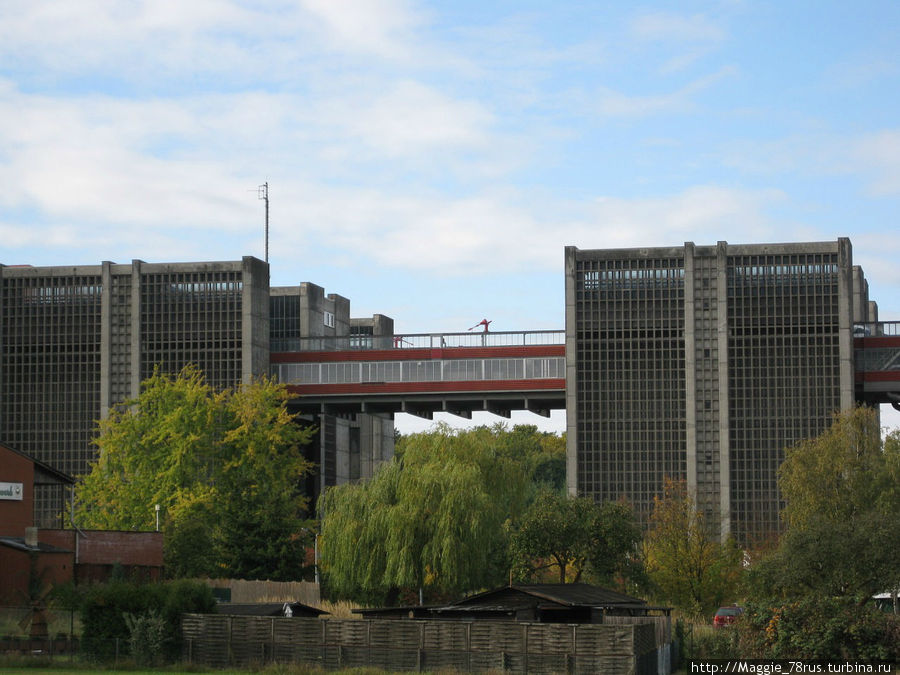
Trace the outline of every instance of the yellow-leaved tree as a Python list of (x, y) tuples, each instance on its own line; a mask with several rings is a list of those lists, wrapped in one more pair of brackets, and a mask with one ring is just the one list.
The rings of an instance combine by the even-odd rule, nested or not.
[(313, 431), (299, 427), (285, 407), (289, 397), (285, 387), (265, 378), (232, 390), (216, 391), (197, 368), (188, 366), (175, 376), (157, 372), (143, 383), (140, 396), (114, 408), (100, 424), (96, 441), (101, 455), (77, 486), (78, 521), (83, 527), (147, 531), (155, 528), (155, 505), (160, 505), (161, 528), (164, 532), (166, 568), (170, 576), (227, 576), (245, 578), (298, 579), (303, 569), (307, 499), (301, 491), (302, 480), (312, 467), (300, 450), (309, 440)]

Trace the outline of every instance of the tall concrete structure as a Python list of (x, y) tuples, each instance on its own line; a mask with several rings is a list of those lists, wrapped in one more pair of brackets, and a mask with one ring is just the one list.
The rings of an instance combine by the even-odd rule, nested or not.
[[(380, 314), (367, 318), (350, 318), (350, 300), (336, 294), (325, 294), (324, 288), (308, 282), (295, 287), (275, 287), (271, 289), (270, 310), (272, 325), (272, 352), (329, 349), (338, 344), (345, 348), (371, 348), (372, 341), (380, 338), (390, 346), (394, 320)], [(325, 414), (307, 415), (306, 419), (317, 428), (318, 432), (308, 458), (317, 464), (317, 473), (307, 482), (307, 493), (314, 501), (325, 488), (371, 476), (377, 466), (393, 457), (394, 437), (393, 415), (389, 414), (359, 414), (340, 416)], [(347, 338), (337, 342), (332, 338)]]
[[(299, 287), (297, 307), (283, 309), (282, 298), (291, 297), (290, 289), (272, 289), (270, 294), (268, 264), (250, 256), (238, 261), (152, 264), (137, 260), (129, 264), (104, 263), (94, 266), (37, 267), (0, 265), (0, 441), (66, 474), (85, 474), (98, 451), (92, 443), (97, 421), (107, 415), (111, 406), (138, 395), (141, 383), (157, 368), (175, 374), (187, 363), (197, 364), (215, 388), (232, 387), (269, 373), (270, 343), (288, 335), (318, 335), (329, 329), (350, 333), (349, 301), (335, 296), (324, 297), (319, 288), (309, 283)], [(348, 448), (370, 442), (377, 457), (391, 457), (393, 446), (393, 422), (389, 419), (371, 425), (356, 421), (357, 432), (333, 433), (311, 459), (327, 461), (325, 467), (340, 465), (333, 458), (355, 454)], [(37, 514), (58, 513), (62, 497), (55, 485), (36, 492)], [(336, 482), (348, 481), (355, 473), (349, 468), (333, 475)], [(294, 311), (300, 322), (292, 324), (283, 311)], [(360, 463), (359, 476), (371, 470), (371, 463)], [(337, 428), (344, 424), (335, 420), (321, 428)]]
[(711, 523), (744, 544), (762, 540), (780, 529), (776, 472), (787, 446), (822, 433), (834, 412), (854, 405), (853, 324), (877, 320), (877, 307), (870, 301), (863, 271), (852, 266), (851, 243), (843, 238), (834, 242), (732, 246), (723, 241), (714, 246), (597, 250), (565, 249), (568, 483), (570, 492), (606, 500), (627, 497), (645, 522), (666, 476), (684, 479)]

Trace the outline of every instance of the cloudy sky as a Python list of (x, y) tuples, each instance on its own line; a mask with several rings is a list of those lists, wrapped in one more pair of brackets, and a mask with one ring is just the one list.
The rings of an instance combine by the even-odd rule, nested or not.
[(401, 332), (458, 331), (489, 317), (495, 330), (561, 328), (563, 324), (563, 246), (587, 248), (819, 240), (849, 236), (884, 319), (900, 319), (900, 238), (897, 233), (900, 192), (900, 4), (893, 0), (830, 1), (730, 0), (703, 2), (304, 0), (2, 0), (0, 9), (0, 263), (41, 265), (228, 259), (264, 254), (264, 209), (256, 188), (268, 181), (271, 201), (270, 260), (274, 285), (312, 281), (350, 299), (353, 315), (390, 314)]

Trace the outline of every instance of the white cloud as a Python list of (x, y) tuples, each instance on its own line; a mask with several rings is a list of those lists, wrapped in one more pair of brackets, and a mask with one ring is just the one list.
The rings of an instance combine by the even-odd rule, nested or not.
[(644, 199), (603, 198), (590, 205), (566, 203), (544, 195), (484, 191), (468, 198), (454, 198), (439, 194), (416, 196), (407, 193), (327, 189), (310, 184), (304, 189), (292, 189), (291, 193), (303, 192), (299, 200), (287, 206), (287, 211), (304, 214), (292, 227), (279, 226), (277, 235), (289, 251), (310, 238), (325, 241), (347, 256), (348, 265), (371, 259), (381, 267), (425, 272), (432, 276), (478, 277), (501, 273), (521, 273), (557, 270), (564, 245), (594, 248), (675, 245), (691, 239), (702, 245), (725, 239), (737, 243), (771, 241), (780, 235), (766, 211), (785, 197), (775, 190), (747, 191), (711, 186), (696, 186), (674, 195)]
[(832, 131), (802, 134), (766, 141), (761, 140), (733, 142), (723, 151), (722, 158), (726, 165), (750, 172), (770, 175), (774, 173), (820, 176), (858, 175), (865, 183), (869, 196), (884, 197), (900, 194), (900, 129), (883, 129), (861, 136), (842, 135)]
[(338, 3), (331, 0), (300, 0), (303, 7), (317, 18), (326, 31), (328, 42), (335, 48), (343, 51), (360, 52), (391, 59), (409, 58), (412, 53), (410, 42), (412, 36), (423, 19), (422, 15), (414, 11), (410, 4), (401, 0), (342, 0)]
[(99, 74), (101, 88), (115, 81), (132, 91), (210, 88), (210, 82), (196, 75), (217, 75), (229, 83), (285, 83), (322, 77), (336, 69), (335, 59), (342, 56), (412, 61), (422, 56), (413, 38), (423, 16), (402, 0), (343, 0), (339, 2), (278, 0), (244, 3), (233, 0), (137, 0), (133, 2), (84, 0), (75, 3), (64, 0), (13, 0), (0, 4), (0, 62), (20, 73), (26, 73), (33, 87), (96, 87)]
[(900, 195), (900, 130), (892, 129), (882, 131), (868, 135), (855, 141), (852, 152), (853, 156), (857, 161), (856, 166), (858, 170), (869, 172), (872, 176), (869, 188), (871, 193), (876, 196)]
[(707, 185), (690, 187), (679, 194), (663, 197), (640, 199), (600, 198), (594, 206), (591, 221), (579, 232), (580, 248), (652, 246), (668, 244), (675, 245), (692, 240), (699, 245), (712, 244), (719, 240), (730, 240), (742, 243), (765, 241), (774, 234), (775, 223), (766, 214), (767, 209), (785, 198), (778, 190), (744, 190)]
[(733, 76), (736, 71), (731, 67), (726, 66), (711, 74), (691, 81), (679, 89), (669, 93), (646, 96), (632, 96), (604, 88), (599, 90), (596, 109), (599, 114), (612, 117), (637, 117), (667, 113), (682, 113), (692, 109), (695, 105), (692, 99), (695, 95), (713, 86), (723, 79)]
[(642, 13), (633, 19), (630, 27), (632, 36), (640, 42), (661, 44), (677, 50), (675, 54), (667, 59), (660, 68), (661, 74), (669, 74), (686, 69), (718, 47), (725, 41), (727, 34), (720, 24), (701, 14), (689, 16), (660, 11)]
[[(453, 191), (437, 183), (409, 181), (427, 161), (476, 173), (481, 165), (505, 161), (509, 140), (495, 134), (493, 114), (479, 103), (456, 99), (420, 83), (405, 79), (382, 92), (361, 91), (347, 105), (335, 96), (305, 105), (296, 95), (255, 92), (145, 102), (88, 97), (61, 99), (24, 94), (6, 85), (0, 104), (0, 180), (4, 185), (0, 207), (38, 211), (48, 247), (69, 247), (74, 240), (102, 251), (116, 246), (150, 258), (153, 250), (170, 251), (161, 258), (190, 257), (177, 242), (207, 239), (210, 231), (227, 234), (233, 249), (258, 236), (261, 208), (251, 190), (268, 178), (272, 184), (272, 239), (280, 243), (277, 255), (304, 249), (340, 251), (345, 265), (372, 263), (386, 268), (427, 271), (440, 277), (558, 268), (562, 246), (628, 246), (701, 237), (726, 238), (728, 231), (748, 233), (765, 220), (765, 209), (780, 195), (700, 185), (671, 196), (632, 200), (611, 198), (587, 206), (550, 194), (531, 193), (477, 182)], [(33, 245), (35, 238), (23, 233), (5, 238), (10, 249)], [(370, 162), (381, 167), (381, 176), (364, 176)]]
[[(42, 0), (42, 2), (4, 2), (0, 18), (0, 54), (23, 70), (40, 70), (46, 74), (50, 68), (56, 75), (86, 71), (133, 73), (135, 69), (155, 68), (166, 72), (180, 64), (192, 63), (194, 68), (230, 68), (235, 59), (225, 57), (238, 41), (254, 35), (258, 37), (271, 21), (261, 14), (224, 0), (196, 0), (186, 3), (175, 0), (145, 0), (133, 3), (109, 2), (90, 0), (73, 3), (62, 0)], [(278, 34), (278, 26), (268, 28)]]
[[(491, 130), (492, 117), (480, 104), (457, 100), (416, 82), (404, 81), (383, 92), (367, 91), (348, 102), (336, 96), (307, 104), (297, 95), (255, 92), (141, 101), (86, 96), (63, 99), (23, 93), (0, 81), (4, 93), (0, 100), (0, 177), (6, 189), (0, 194), (0, 207), (34, 209), (46, 217), (134, 225), (157, 223), (162, 228), (242, 230), (258, 206), (245, 193), (271, 175), (280, 198), (294, 185), (317, 196), (336, 175), (353, 181), (350, 191), (365, 195), (358, 181), (371, 162), (389, 162), (396, 174), (392, 182), (438, 158), (437, 165), (445, 169), (456, 164), (473, 173), (479, 164), (492, 165), (497, 152)], [(367, 206), (359, 221), (361, 227), (376, 209)], [(345, 196), (329, 210), (344, 211)], [(297, 205), (300, 214), (308, 212), (305, 199)]]
[(168, 137), (186, 137), (202, 128), (201, 120), (176, 104), (162, 102), (140, 103), (102, 99), (60, 101), (39, 96), (13, 95), (0, 103), (0, 150), (6, 159), (0, 166), (0, 180), (7, 187), (0, 195), (0, 204), (10, 208), (30, 207), (53, 219), (129, 224), (161, 224), (162, 228), (198, 227), (237, 228), (247, 214), (241, 210), (239, 199), (227, 200), (216, 196), (235, 190), (238, 182), (227, 164), (215, 159), (173, 159), (156, 156), (146, 148)]
[(355, 104), (345, 101), (333, 101), (329, 105), (339, 108), (331, 120), (344, 126), (355, 140), (361, 140), (384, 157), (390, 158), (398, 156), (428, 154), (438, 151), (458, 152), (473, 147), (487, 147), (489, 143), (488, 127), (492, 124), (492, 116), (481, 103), (455, 99), (421, 83), (406, 80), (396, 83), (370, 100), (359, 101)]
[(674, 42), (710, 42), (717, 43), (725, 40), (726, 34), (722, 27), (702, 14), (687, 16), (661, 11), (642, 13), (633, 20), (631, 27), (632, 33), (635, 37), (646, 40)]
[(884, 86), (895, 86), (891, 80), (895, 79), (900, 69), (895, 59), (887, 59), (873, 50), (867, 49), (862, 53), (854, 55), (846, 60), (836, 64), (827, 69), (825, 73), (825, 83), (839, 89), (853, 89), (874, 84), (883, 80), (887, 80)]

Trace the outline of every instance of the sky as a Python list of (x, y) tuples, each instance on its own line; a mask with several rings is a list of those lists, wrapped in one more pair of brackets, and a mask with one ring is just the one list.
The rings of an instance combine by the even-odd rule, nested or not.
[[(269, 259), (273, 286), (311, 281), (351, 300), (352, 316), (391, 315), (398, 333), (464, 331), (486, 317), (497, 331), (564, 328), (563, 249), (661, 246), (852, 239), (854, 263), (863, 267), (882, 320), (900, 320), (900, 244), (896, 218), (900, 204), (900, 4), (893, 0), (830, 1), (728, 0), (701, 2), (306, 0), (1, 0), (0, 13), (0, 263), (58, 265), (239, 259), (243, 255), (265, 256), (265, 212), (257, 187), (268, 182), (270, 202)], [(399, 416), (401, 430), (417, 430), (427, 423)], [(900, 427), (900, 414), (886, 411), (885, 422)], [(537, 424), (541, 419), (526, 413), (512, 420)], [(499, 421), (486, 413), (474, 423)], [(559, 429), (559, 413), (546, 424)]]

